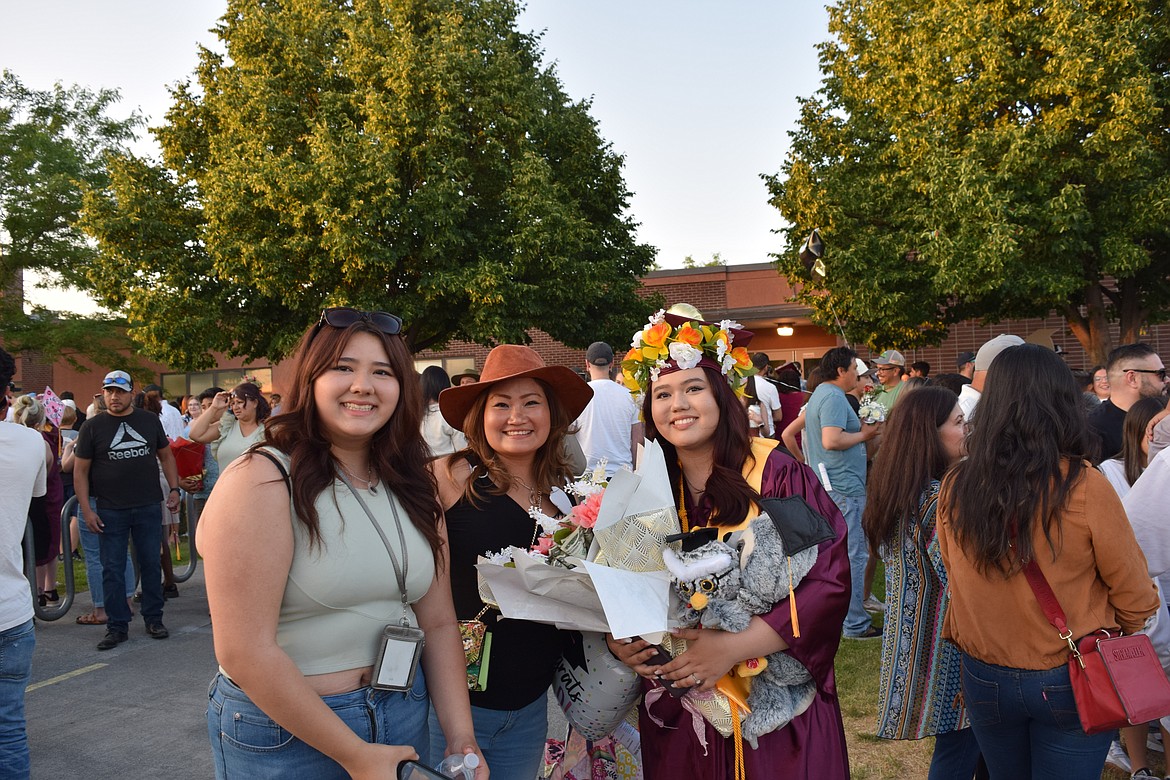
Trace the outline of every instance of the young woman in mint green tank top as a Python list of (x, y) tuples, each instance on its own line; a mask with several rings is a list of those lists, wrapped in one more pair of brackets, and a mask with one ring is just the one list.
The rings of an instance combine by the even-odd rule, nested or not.
[[(463, 650), (455, 619), (447, 567), (447, 539), (420, 429), (420, 392), (398, 317), (384, 313), (329, 308), (302, 339), (295, 358), (295, 374), (280, 415), (268, 421), (262, 445), (248, 451), (223, 471), (206, 507), (196, 535), (204, 559), (219, 672), (212, 685), (207, 718), (217, 778), (395, 778), (398, 764), (425, 752), (429, 743), (427, 713), (432, 704), (449, 753), (478, 753), (469, 706)], [(374, 687), (376, 662), (383, 657), (412, 669), (413, 646), (394, 641), (381, 650), (383, 628), (413, 634), (420, 628), (426, 641), (414, 677), (394, 691)], [(487, 766), (482, 763), (476, 780), (486, 780)]]

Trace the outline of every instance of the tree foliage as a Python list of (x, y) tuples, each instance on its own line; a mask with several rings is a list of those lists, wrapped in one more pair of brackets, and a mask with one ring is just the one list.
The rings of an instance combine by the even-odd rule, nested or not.
[(123, 119), (109, 115), (119, 97), (116, 91), (57, 86), (45, 91), (26, 87), (15, 74), (5, 70), (0, 76), (0, 286), (6, 290), (0, 297), (0, 332), (9, 351), (35, 349), (48, 358), (65, 352), (71, 363), (78, 365), (73, 349), (104, 365), (116, 357), (111, 340), (116, 340), (118, 320), (104, 315), (88, 317), (53, 312), (36, 306), (27, 314), (22, 279), (25, 270), (41, 272), (51, 286), (83, 286), (96, 253), (93, 245), (76, 227), (84, 187), (103, 187), (106, 183), (104, 157), (107, 151), (122, 150), (142, 121), (136, 114)]
[(85, 223), (104, 253), (89, 279), (102, 301), (127, 313), (133, 334), (152, 354), (178, 366), (204, 367), (212, 349), (252, 357), (285, 355), (325, 304), (387, 309), (404, 317), (413, 349), (440, 348), (452, 338), (483, 343), (524, 341), (532, 327), (574, 346), (629, 334), (649, 307), (637, 298), (638, 279), (652, 264), (653, 249), (636, 243), (619, 156), (600, 138), (588, 104), (567, 98), (553, 69), (541, 65), (537, 38), (517, 32), (513, 0), (232, 0), (216, 29), (227, 55), (201, 48), (196, 83), (177, 86), (165, 123), (154, 131), (163, 149), (162, 165), (123, 155), (111, 161), (110, 185), (87, 197)]
[[(1052, 3), (883, 0), (842, 0), (830, 8), (831, 40), (819, 46), (823, 82), (817, 96), (803, 101), (801, 119), (780, 174), (766, 177), (775, 205), (792, 227), (786, 231), (787, 252), (777, 257), (780, 270), (805, 286), (802, 297), (828, 322), (834, 304), (850, 336), (873, 346), (914, 346), (940, 342), (950, 324), (973, 317), (990, 321), (1062, 313), (1093, 360), (1101, 361), (1111, 346), (1108, 322), (1119, 321), (1122, 341), (1136, 340), (1141, 325), (1165, 320), (1170, 312), (1170, 18), (1165, 0), (1058, 0)], [(825, 280), (815, 280), (795, 255), (800, 244), (812, 228), (820, 227), (827, 246)]]

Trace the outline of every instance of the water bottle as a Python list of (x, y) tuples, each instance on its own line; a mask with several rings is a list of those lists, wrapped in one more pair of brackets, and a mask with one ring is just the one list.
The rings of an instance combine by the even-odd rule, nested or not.
[(472, 780), (480, 763), (479, 755), (473, 753), (467, 754), (455, 754), (449, 755), (437, 766), (437, 770), (447, 778), (463, 778), (463, 780)]

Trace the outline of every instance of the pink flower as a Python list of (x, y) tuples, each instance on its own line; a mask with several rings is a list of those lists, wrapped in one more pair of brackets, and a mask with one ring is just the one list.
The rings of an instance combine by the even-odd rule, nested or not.
[(584, 502), (576, 507), (573, 512), (571, 518), (572, 522), (579, 527), (586, 528), (593, 528), (597, 520), (602, 497), (604, 491), (589, 496)]
[(532, 551), (544, 555), (548, 555), (553, 546), (553, 539), (551, 535), (545, 535), (540, 537), (532, 548)]

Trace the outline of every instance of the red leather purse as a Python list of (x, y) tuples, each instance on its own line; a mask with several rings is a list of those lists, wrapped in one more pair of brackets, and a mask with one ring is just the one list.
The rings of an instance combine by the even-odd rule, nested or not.
[(1034, 561), (1030, 561), (1022, 569), (1046, 617), (1070, 646), (1069, 673), (1081, 725), (1086, 734), (1095, 734), (1125, 726), (1142, 724), (1170, 714), (1170, 683), (1146, 634), (1123, 635), (1102, 628), (1074, 642), (1063, 611), (1044, 575)]

